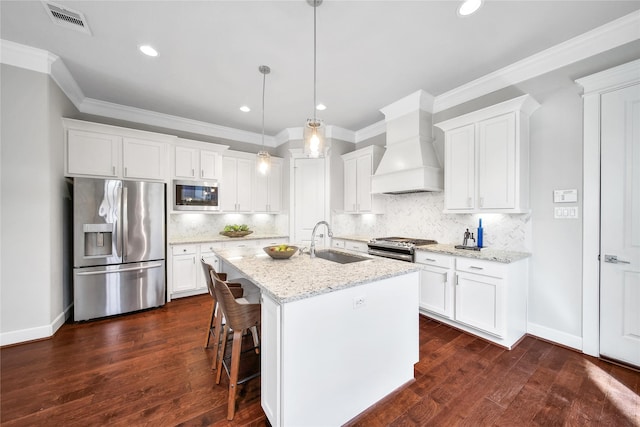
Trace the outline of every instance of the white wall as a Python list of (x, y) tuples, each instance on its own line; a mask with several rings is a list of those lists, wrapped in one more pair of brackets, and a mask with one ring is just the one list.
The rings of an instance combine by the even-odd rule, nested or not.
[(0, 203), (1, 207), (0, 278), (0, 345), (50, 336), (64, 321), (64, 305), (69, 293), (63, 282), (63, 241), (62, 237), (64, 208), (64, 195), (62, 181), (62, 155), (63, 137), (60, 124), (54, 123), (64, 111), (72, 111), (71, 105), (47, 75), (2, 64), (1, 105), (2, 139)]

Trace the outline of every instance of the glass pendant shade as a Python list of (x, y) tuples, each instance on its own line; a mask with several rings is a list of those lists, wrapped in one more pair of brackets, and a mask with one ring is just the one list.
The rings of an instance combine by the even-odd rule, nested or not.
[(303, 138), (304, 140), (304, 154), (308, 157), (313, 158), (324, 157), (325, 147), (325, 127), (323, 121), (319, 119), (308, 119), (304, 128)]
[(271, 157), (269, 153), (265, 151), (259, 151), (257, 154), (257, 161), (258, 171), (262, 174), (268, 174), (266, 173), (270, 170), (271, 162)]

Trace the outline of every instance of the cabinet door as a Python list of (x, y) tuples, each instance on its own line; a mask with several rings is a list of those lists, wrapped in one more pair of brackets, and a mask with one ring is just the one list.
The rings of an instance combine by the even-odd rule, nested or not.
[(253, 208), (253, 188), (254, 182), (255, 162), (247, 159), (237, 159), (237, 196), (236, 194), (237, 208), (237, 212), (250, 212)]
[(198, 154), (196, 149), (181, 147), (175, 147), (175, 177), (180, 178), (196, 178), (196, 173), (198, 169)]
[(282, 210), (282, 169), (283, 167), (281, 163), (272, 162), (271, 169), (269, 173), (269, 199), (268, 204), (269, 212), (278, 212)]
[(372, 209), (371, 182), (372, 168), (372, 157), (369, 153), (357, 158), (357, 179), (356, 177), (357, 185), (356, 191), (357, 203), (357, 208), (358, 212), (370, 212)]
[(237, 178), (237, 159), (230, 157), (223, 157), (222, 166), (223, 166), (222, 173), (222, 181), (219, 189), (221, 209), (224, 211), (236, 211), (236, 206)]
[(457, 272), (456, 276), (455, 297), (455, 319), (470, 326), (500, 337), (505, 335), (504, 327), (505, 323), (504, 285), (503, 280), (482, 275)]
[(344, 160), (344, 212), (357, 212), (357, 191), (358, 173), (357, 169), (358, 165), (357, 159), (352, 159)]
[(481, 209), (502, 209), (515, 208), (516, 160), (516, 146), (515, 113), (510, 113), (479, 122), (478, 127), (478, 194), (477, 207)]
[(269, 212), (269, 201), (270, 197), (269, 193), (270, 187), (270, 175), (273, 171), (271, 168), (267, 174), (259, 173), (255, 174), (256, 179), (255, 181), (253, 206), (255, 211), (260, 212)]
[(420, 297), (419, 302), (420, 308), (433, 312), (447, 318), (453, 318), (453, 287), (450, 278), (451, 274), (451, 270), (446, 268), (432, 267), (428, 267), (421, 270), (420, 285)]
[(196, 264), (197, 258), (195, 254), (189, 254), (187, 255), (181, 255), (173, 256), (172, 261), (172, 292), (177, 292), (193, 290), (197, 289), (198, 282), (197, 271), (196, 267), (200, 267)]
[(67, 173), (70, 175), (88, 175), (110, 177), (117, 177), (119, 173), (119, 166), (121, 137), (113, 135), (70, 129), (67, 135)]
[(213, 180), (219, 178), (220, 160), (220, 153), (204, 150), (200, 151), (200, 152), (200, 176), (202, 179)]
[(445, 138), (445, 208), (455, 210), (471, 210), (475, 205), (474, 195), (475, 191), (475, 124), (470, 124), (447, 132)]
[(164, 169), (166, 148), (166, 144), (153, 141), (126, 137), (123, 140), (123, 177), (126, 178), (165, 180)]

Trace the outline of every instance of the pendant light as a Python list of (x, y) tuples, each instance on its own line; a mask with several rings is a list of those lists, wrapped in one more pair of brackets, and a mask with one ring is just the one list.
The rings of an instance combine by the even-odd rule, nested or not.
[(325, 128), (323, 121), (316, 118), (316, 11), (317, 7), (321, 5), (323, 0), (307, 0), (307, 3), (314, 8), (314, 46), (313, 50), (314, 54), (314, 72), (313, 77), (314, 81), (313, 106), (313, 119), (308, 119), (305, 125), (303, 134), (304, 144), (304, 152), (308, 157), (315, 158), (324, 156)]
[(266, 151), (264, 147), (265, 129), (264, 110), (265, 112), (265, 93), (266, 75), (270, 73), (270, 67), (263, 65), (259, 66), (259, 71), (263, 76), (262, 101), (262, 149), (257, 154), (257, 163), (259, 172), (266, 175), (270, 168), (271, 164), (271, 158), (270, 154)]

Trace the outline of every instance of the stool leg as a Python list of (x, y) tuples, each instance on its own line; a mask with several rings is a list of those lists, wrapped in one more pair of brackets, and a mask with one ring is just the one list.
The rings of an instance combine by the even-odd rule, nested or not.
[(234, 330), (233, 337), (231, 364), (229, 382), (228, 412), (227, 419), (232, 420), (235, 414), (235, 405), (240, 357), (242, 343), (243, 331)]
[(217, 361), (219, 356), (219, 352), (220, 338), (222, 330), (222, 310), (218, 307), (214, 316), (214, 336), (213, 353), (211, 369), (214, 370), (216, 369)]
[(220, 384), (222, 369), (222, 364), (224, 357), (226, 346), (227, 339), (229, 328), (226, 323), (221, 334), (220, 354), (218, 355), (217, 366), (216, 380), (216, 384)]
[(209, 347), (212, 329), (213, 326), (214, 328), (215, 313), (216, 309), (217, 301), (214, 299), (212, 303), (211, 311), (208, 324), (207, 326), (205, 343), (204, 347), (207, 348)]

